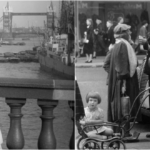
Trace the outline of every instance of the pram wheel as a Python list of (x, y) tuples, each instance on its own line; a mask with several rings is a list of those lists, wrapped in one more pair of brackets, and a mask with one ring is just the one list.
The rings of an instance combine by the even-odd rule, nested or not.
[(123, 141), (118, 139), (117, 139), (110, 141), (107, 146), (107, 149), (118, 149), (119, 150), (119, 149), (123, 150), (124, 149), (125, 150), (126, 148), (126, 147)]
[(83, 145), (82, 140), (86, 140), (85, 139), (84, 137), (80, 137), (77, 143), (77, 149), (80, 150), (82, 147), (82, 143)]
[(108, 145), (107, 147), (108, 143), (109, 142), (101, 142), (101, 149), (107, 149)]
[(89, 140), (85, 141), (85, 142), (82, 146), (82, 150), (96, 150), (94, 149), (100, 150), (101, 149), (101, 145), (97, 142), (99, 141), (93, 140)]

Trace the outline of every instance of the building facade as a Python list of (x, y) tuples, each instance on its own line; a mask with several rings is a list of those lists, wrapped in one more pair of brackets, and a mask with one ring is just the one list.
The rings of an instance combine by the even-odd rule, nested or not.
[(106, 24), (107, 20), (111, 20), (115, 23), (113, 24), (117, 24), (117, 21), (118, 17), (123, 17), (125, 22), (130, 25), (131, 25), (132, 37), (133, 40), (135, 40), (138, 34), (138, 31), (140, 27), (143, 20), (147, 20), (149, 24), (150, 4), (150, 2), (144, 2), (140, 1), (136, 2), (131, 2), (127, 1), (121, 2), (116, 2), (110, 1), (112, 2), (104, 1), (78, 1), (77, 8), (78, 6), (78, 35), (79, 39), (83, 38), (83, 34), (85, 27), (86, 29), (86, 24), (85, 22), (87, 18), (92, 18), (94, 27), (96, 25), (95, 20), (96, 16), (99, 16), (101, 18), (102, 22), (103, 30), (107, 31)]

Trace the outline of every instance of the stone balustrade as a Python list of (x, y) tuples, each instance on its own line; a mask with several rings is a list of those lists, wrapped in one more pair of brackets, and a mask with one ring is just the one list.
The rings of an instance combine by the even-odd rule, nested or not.
[[(26, 104), (26, 99), (37, 99), (37, 105), (42, 109), (42, 113), (40, 117), (42, 122), (42, 124), (40, 134), (38, 139), (37, 144), (38, 149), (56, 149), (57, 147), (57, 143), (53, 129), (53, 121), (54, 117), (53, 112), (54, 108), (58, 105), (59, 101), (68, 101), (68, 104), (73, 111), (74, 111), (74, 81), (64, 80), (55, 80), (47, 81), (49, 80), (27, 79), (16, 79), (4, 78), (0, 78), (0, 97), (4, 97), (6, 101), (10, 108), (10, 114), (9, 112), (10, 122), (10, 126), (6, 142), (8, 149), (23, 149), (25, 144), (25, 141), (22, 129), (21, 119), (23, 115), (21, 111), (22, 107)], [(73, 130), (69, 145), (70, 149), (74, 149), (74, 130)], [(74, 121), (74, 117), (71, 119)]]

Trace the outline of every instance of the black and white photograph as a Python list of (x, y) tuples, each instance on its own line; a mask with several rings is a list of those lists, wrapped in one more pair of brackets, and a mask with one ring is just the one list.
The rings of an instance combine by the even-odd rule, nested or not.
[(0, 149), (74, 149), (74, 121), (74, 106), (75, 94), (74, 87), (75, 69), (74, 65), (75, 61), (74, 30), (74, 0), (59, 0), (55, 1), (45, 0), (9, 0), (11, 1), (0, 0)]
[(75, 5), (76, 7), (75, 22), (75, 51), (76, 61), (75, 66), (76, 102), (75, 109), (76, 107), (75, 116), (76, 121), (75, 124), (75, 149), (89, 150), (100, 149), (150, 149), (150, 66), (150, 1), (83, 1), (78, 0)]
[(12, 0), (8, 1), (0, 0), (0, 149), (74, 149), (78, 150), (111, 149), (150, 149), (150, 45), (150, 1), (140, 1), (136, 0), (132, 1), (96, 0), (43, 0)]

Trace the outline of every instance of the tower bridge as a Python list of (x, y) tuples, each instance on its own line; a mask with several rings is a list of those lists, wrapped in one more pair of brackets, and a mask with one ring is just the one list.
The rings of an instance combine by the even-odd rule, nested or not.
[[(12, 12), (12, 11), (9, 6), (9, 4), (7, 1), (7, 6), (5, 8), (3, 12), (3, 38), (9, 38), (14, 37), (12, 36), (17, 34), (18, 33), (13, 33), (12, 31), (12, 27), (13, 17), (16, 16), (46, 16), (47, 20), (46, 23), (47, 21), (47, 26), (46, 24), (47, 28), (48, 28), (53, 30), (55, 25), (53, 24), (55, 24), (54, 21), (54, 17), (56, 17), (56, 15), (53, 9), (52, 2), (50, 6), (49, 5), (49, 10), (48, 8), (47, 12), (35, 12), (37, 13), (33, 12)], [(43, 33), (39, 33), (43, 35), (45, 34)]]

